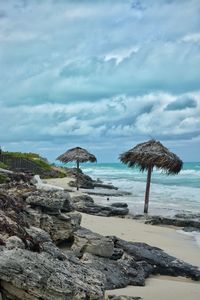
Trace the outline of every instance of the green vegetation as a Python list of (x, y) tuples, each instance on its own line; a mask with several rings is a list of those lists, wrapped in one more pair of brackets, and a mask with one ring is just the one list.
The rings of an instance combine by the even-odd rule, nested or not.
[(62, 172), (58, 172), (57, 176), (58, 174), (58, 176), (56, 177), (61, 178), (67, 177), (66, 173)]
[(13, 159), (14, 158), (19, 158), (26, 159), (33, 162), (34, 163), (43, 169), (47, 171), (53, 170), (50, 164), (43, 158), (38, 155), (40, 154), (33, 153), (29, 152), (31, 153), (12, 152), (3, 152), (3, 154), (7, 156), (7, 160), (6, 161), (9, 166), (9, 158)]
[(8, 167), (6, 164), (0, 161), (0, 168), (7, 169)]
[(41, 156), (40, 158), (39, 154), (28, 152), (30, 153), (15, 152), (3, 152), (2, 154), (10, 156), (16, 158), (21, 158), (34, 159), (36, 158), (41, 159)]
[(7, 181), (8, 177), (4, 174), (0, 173), (0, 184), (5, 183)]
[(30, 167), (30, 172), (32, 169), (32, 165), (34, 170), (34, 165), (40, 168), (41, 171), (38, 170), (39, 174), (44, 178), (49, 178), (56, 177), (61, 178), (66, 177), (66, 173), (52, 164), (52, 165), (44, 158), (42, 158), (39, 154), (33, 153), (10, 152), (2, 152), (3, 156), (2, 158), (3, 162), (0, 161), (0, 168), (8, 168), (12, 169), (12, 166), (15, 165), (14, 160), (22, 159), (22, 169), (25, 165), (26, 168), (26, 161), (33, 163), (27, 166)]

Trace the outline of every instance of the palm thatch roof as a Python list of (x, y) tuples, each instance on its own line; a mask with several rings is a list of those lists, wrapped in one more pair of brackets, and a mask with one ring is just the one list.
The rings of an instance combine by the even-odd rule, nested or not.
[(124, 153), (120, 155), (120, 160), (126, 164), (130, 167), (135, 167), (133, 166), (139, 167), (141, 171), (144, 171), (154, 167), (154, 166), (160, 169), (163, 169), (168, 174), (175, 174), (179, 173), (182, 167), (183, 163), (181, 159), (178, 156), (171, 152), (158, 141), (154, 140), (149, 140), (149, 141), (136, 145), (135, 147)]
[(78, 147), (70, 149), (58, 157), (57, 156), (57, 160), (59, 160), (65, 163), (72, 162), (72, 161), (76, 161), (81, 163), (88, 162), (96, 162), (97, 160), (95, 156), (87, 151), (88, 150)]

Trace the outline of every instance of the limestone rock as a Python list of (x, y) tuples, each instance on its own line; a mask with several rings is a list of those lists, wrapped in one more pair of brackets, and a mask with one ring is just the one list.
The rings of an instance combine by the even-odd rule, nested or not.
[(41, 208), (43, 212), (45, 212), (49, 214), (59, 214), (61, 210), (68, 212), (73, 210), (73, 208), (71, 205), (71, 198), (69, 193), (67, 192), (59, 192), (61, 191), (55, 192), (38, 192), (38, 191), (27, 197), (26, 202), (32, 206), (30, 207), (36, 208), (34, 207), (39, 207)]
[(44, 252), (38, 253), (20, 249), (9, 250), (5, 249), (0, 251), (0, 273), (1, 291), (3, 299), (16, 300), (26, 299), (31, 300), (41, 299), (46, 300), (67, 300), (90, 299), (92, 300), (103, 299), (104, 295), (104, 289), (103, 282), (105, 281), (104, 277), (101, 273), (83, 265), (79, 260), (74, 258), (61, 261)]
[(142, 298), (138, 297), (126, 296), (123, 295), (119, 296), (113, 295), (109, 295), (104, 299), (107, 300), (139, 300)]
[(105, 206), (96, 204), (90, 196), (86, 195), (80, 195), (82, 196), (78, 196), (72, 197), (73, 204), (75, 209), (78, 211), (90, 214), (101, 216), (122, 216), (128, 214), (129, 211), (127, 207), (123, 207)]
[(188, 226), (189, 227), (185, 227), (182, 229), (186, 232), (194, 232), (195, 231), (200, 232), (200, 226), (199, 228)]
[(45, 191), (62, 191), (65, 190), (61, 187), (55, 186), (49, 184), (43, 183), (43, 181), (41, 180), (39, 175), (34, 175), (33, 180), (32, 178), (32, 183), (35, 185), (38, 190)]
[(128, 206), (128, 204), (124, 202), (114, 202), (116, 203), (112, 203), (111, 206), (116, 207), (123, 208), (127, 208)]
[(40, 228), (32, 226), (31, 227), (26, 229), (26, 231), (29, 235), (30, 236), (31, 236), (34, 242), (39, 243), (51, 242), (51, 239), (49, 234), (45, 231)]
[(105, 257), (110, 257), (113, 255), (114, 245), (112, 239), (103, 236), (95, 233), (89, 230), (84, 228), (81, 228), (75, 232), (74, 235), (74, 243), (72, 247), (72, 249), (78, 257), (80, 257), (86, 252), (91, 253), (98, 256)]
[(6, 248), (8, 249), (19, 248), (24, 249), (25, 247), (24, 243), (23, 242), (19, 237), (15, 236), (13, 236), (9, 237), (6, 241)]
[(54, 215), (50, 215), (43, 213), (39, 210), (32, 209), (27, 207), (26, 211), (26, 215), (27, 221), (31, 226), (38, 227), (49, 233), (52, 239), (56, 243), (67, 239), (70, 238), (74, 231), (76, 231), (80, 226), (81, 219), (81, 215), (80, 214), (75, 212), (67, 213), (60, 214), (56, 216)]
[(147, 262), (154, 267), (154, 273), (156, 274), (176, 276), (183, 276), (191, 278), (194, 280), (200, 280), (200, 271), (198, 267), (193, 266), (165, 253), (164, 251), (156, 247), (153, 247), (145, 243), (129, 242), (116, 238), (114, 241), (115, 247), (122, 249), (128, 254), (132, 256), (137, 262)]
[[(145, 278), (148, 276), (144, 269), (143, 269), (142, 265), (138, 264), (130, 255), (124, 254), (121, 259), (117, 260), (112, 260), (108, 258), (98, 257), (89, 253), (85, 253), (82, 258), (84, 264), (96, 270), (101, 271), (105, 275), (105, 279), (104, 284), (106, 289), (112, 289), (125, 287), (128, 285), (135, 285), (144, 286), (145, 282)], [(153, 267), (149, 265), (152, 272)]]
[(149, 216), (145, 221), (146, 224), (159, 225), (171, 225), (181, 227), (191, 227), (196, 228), (196, 232), (199, 228), (200, 230), (200, 216), (197, 214), (186, 215), (182, 214), (178, 214), (174, 217), (170, 217), (156, 216)]

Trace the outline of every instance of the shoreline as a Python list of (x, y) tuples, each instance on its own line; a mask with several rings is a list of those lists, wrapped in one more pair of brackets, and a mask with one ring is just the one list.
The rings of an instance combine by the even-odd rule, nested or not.
[(141, 299), (146, 300), (180, 300), (178, 299), (185, 300), (199, 300), (200, 294), (200, 287), (199, 283), (192, 281), (188, 279), (183, 279), (180, 277), (163, 276), (157, 275), (159, 276), (150, 277), (146, 279), (145, 287), (132, 286), (128, 286), (125, 288), (106, 291), (106, 295), (121, 295), (141, 297)]
[[(82, 217), (81, 226), (105, 236), (110, 235), (115, 235), (127, 241), (142, 242), (162, 249), (169, 254), (187, 262), (200, 268), (200, 251), (197, 243), (194, 237), (177, 232), (178, 227), (170, 226), (144, 224), (141, 220), (135, 220), (126, 218), (114, 217), (105, 217), (81, 213)], [(145, 300), (153, 300), (157, 299), (162, 300), (175, 300), (180, 299), (185, 300), (189, 299), (194, 300), (199, 300), (200, 294), (200, 283), (181, 277), (162, 276), (158, 275), (146, 279), (145, 287), (130, 286), (120, 289), (106, 291), (106, 295), (114, 294), (115, 295), (138, 296)], [(47, 180), (48, 183), (60, 186), (67, 189), (69, 188), (67, 183), (64, 178), (62, 179), (53, 179)], [(78, 192), (73, 189), (75, 194), (81, 194), (85, 192), (82, 189)], [(93, 196), (93, 197), (95, 201), (95, 196)]]
[(169, 254), (196, 266), (200, 267), (200, 250), (195, 240), (192, 236), (185, 235), (177, 232), (175, 228), (164, 226), (145, 224), (139, 221), (124, 218), (112, 217), (105, 217), (92, 215), (81, 213), (82, 217), (81, 225), (86, 228), (105, 236), (108, 235), (114, 235), (125, 240), (135, 242), (143, 242), (156, 247), (160, 248), (165, 251)]
[[(194, 236), (187, 233), (178, 232), (183, 228), (177, 226), (169, 225), (158, 225), (144, 224), (144, 221), (140, 219), (138, 220), (131, 218), (127, 217), (113, 216), (107, 217), (99, 216), (83, 213), (81, 213), (82, 217), (82, 220), (81, 224), (82, 226), (102, 235), (115, 235), (123, 239), (133, 241), (140, 242), (144, 242), (151, 245), (162, 249), (173, 256), (182, 259), (191, 264), (195, 264), (200, 267), (200, 250), (197, 242)], [(81, 188), (78, 192), (74, 187), (69, 186), (69, 182), (75, 178), (66, 178), (56, 178), (44, 180), (44, 182), (63, 188), (67, 190), (72, 190), (73, 196), (87, 194), (87, 190)], [(101, 196), (92, 195), (92, 197), (96, 203), (100, 204)], [(194, 255), (186, 255), (188, 254), (189, 248), (196, 249)], [(179, 241), (180, 245), (174, 246), (171, 241)], [(199, 250), (198, 260), (195, 259), (196, 255), (196, 250)], [(106, 226), (102, 227), (101, 225), (102, 221)]]

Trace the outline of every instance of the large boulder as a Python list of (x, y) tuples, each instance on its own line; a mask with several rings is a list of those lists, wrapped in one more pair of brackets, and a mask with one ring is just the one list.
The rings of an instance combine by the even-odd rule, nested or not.
[[(44, 183), (41, 179), (39, 175), (34, 175), (34, 177), (32, 179), (32, 183), (35, 185), (38, 190), (45, 191), (63, 191), (64, 189), (62, 187), (56, 186), (49, 184)], [(52, 172), (53, 173), (54, 173), (53, 169)]]
[(101, 216), (122, 216), (127, 215), (129, 211), (127, 207), (123, 207), (107, 206), (99, 205), (95, 203), (94, 202), (94, 201), (90, 196), (86, 195), (82, 195), (80, 196), (76, 196), (72, 197), (72, 199), (74, 207), (77, 211), (89, 214)]
[(178, 214), (173, 217), (155, 216), (150, 216), (146, 217), (145, 223), (147, 224), (158, 225), (171, 225), (181, 227), (193, 227), (195, 230), (196, 231), (200, 230), (200, 214), (187, 214), (189, 215), (182, 214)]
[(27, 208), (26, 211), (26, 219), (27, 221), (31, 226), (38, 227), (44, 230), (48, 233), (49, 233), (53, 241), (57, 243), (70, 238), (73, 234), (80, 226), (81, 219), (81, 215), (79, 213), (73, 212), (67, 213), (63, 213), (56, 215), (52, 215), (46, 214), (40, 211), (41, 210), (36, 210), (32, 208)]
[(176, 276), (183, 276), (191, 278), (194, 280), (200, 280), (200, 272), (199, 268), (191, 265), (185, 262), (165, 253), (162, 249), (148, 245), (148, 244), (136, 242), (128, 242), (114, 237), (113, 239), (115, 247), (125, 250), (123, 251), (132, 257), (133, 257), (135, 261), (140, 262), (148, 262), (154, 269), (154, 273), (156, 274)]
[(25, 247), (25, 245), (21, 239), (17, 236), (13, 236), (9, 237), (6, 241), (6, 248), (9, 249), (19, 248), (24, 249)]
[[(125, 287), (129, 285), (144, 286), (145, 284), (145, 278), (148, 277), (150, 271), (152, 272), (153, 267), (147, 264), (146, 268), (142, 268), (144, 266), (138, 263), (128, 254), (124, 254), (121, 258), (117, 260), (113, 260), (109, 258), (101, 257), (96, 256), (89, 253), (85, 253), (82, 258), (84, 264), (96, 270), (101, 271), (105, 275), (105, 279), (104, 284), (106, 289), (110, 290), (111, 289), (121, 288)], [(147, 270), (147, 265), (149, 269)]]
[(68, 212), (73, 210), (73, 208), (71, 204), (71, 198), (69, 193), (60, 191), (54, 192), (49, 192), (51, 191), (45, 192), (41, 192), (37, 191), (26, 198), (26, 202), (31, 205), (31, 207), (35, 208), (36, 207), (40, 207), (42, 211), (47, 213), (50, 214), (55, 214), (53, 215), (59, 214), (61, 210), (62, 211)]
[(38, 253), (20, 249), (6, 250), (8, 249), (0, 249), (0, 280), (2, 297), (3, 299), (16, 300), (26, 299), (31, 300), (41, 299), (46, 300), (68, 300), (89, 299), (94, 300), (103, 299), (104, 295), (104, 288), (103, 283), (105, 280), (102, 273), (87, 266), (86, 266), (73, 256), (63, 261), (56, 259), (46, 252)]
[(74, 242), (72, 248), (72, 249), (78, 257), (80, 257), (86, 252), (91, 253), (98, 256), (105, 257), (111, 257), (113, 254), (114, 248), (114, 244), (111, 238), (102, 236), (102, 235), (97, 234), (89, 230), (84, 228), (81, 228), (75, 232), (74, 235)]

